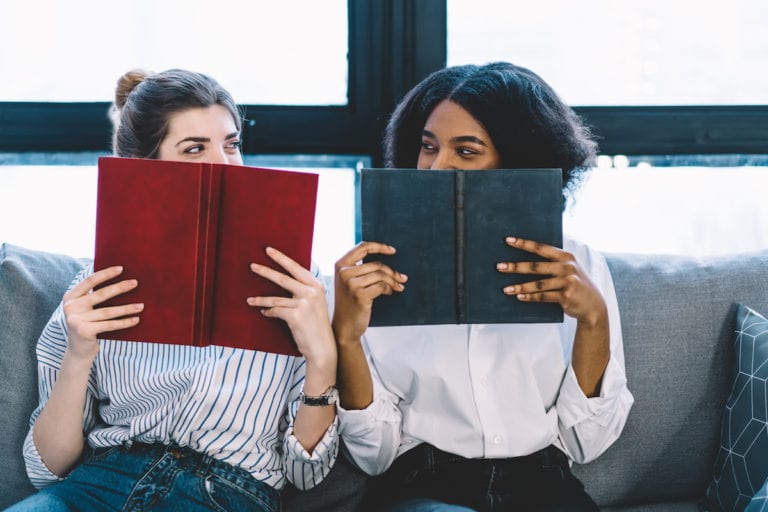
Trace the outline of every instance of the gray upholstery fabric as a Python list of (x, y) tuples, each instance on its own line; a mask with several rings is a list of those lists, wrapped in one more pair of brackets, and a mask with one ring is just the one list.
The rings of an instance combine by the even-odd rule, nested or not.
[(601, 506), (656, 502), (700, 500), (713, 473), (713, 465), (719, 442), (720, 421), (725, 401), (730, 390), (733, 355), (731, 350), (737, 301), (764, 311), (768, 305), (768, 250), (751, 255), (704, 259), (665, 256), (607, 255), (617, 293), (623, 331), (628, 382), (636, 400), (622, 436), (608, 451), (595, 461), (583, 466), (574, 466), (574, 472), (585, 484), (587, 490)]
[(68, 257), (29, 250), (3, 243), (0, 247), (0, 375), (4, 381), (0, 388), (0, 408), (3, 418), (0, 424), (0, 510), (34, 491), (27, 477), (21, 455), (23, 441), (29, 427), (29, 417), (37, 402), (35, 345), (41, 331), (53, 311), (60, 301), (68, 285), (83, 265), (81, 261)]

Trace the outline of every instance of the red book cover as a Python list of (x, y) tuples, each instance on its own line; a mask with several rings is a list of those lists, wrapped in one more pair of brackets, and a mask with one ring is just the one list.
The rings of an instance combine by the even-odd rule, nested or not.
[(106, 303), (112, 305), (142, 302), (146, 305), (137, 326), (104, 334), (110, 339), (204, 346), (209, 344), (295, 355), (299, 354), (285, 321), (261, 316), (259, 309), (247, 305), (246, 297), (288, 295), (283, 289), (251, 272), (249, 263), (254, 262), (285, 272), (267, 257), (264, 248), (271, 246), (283, 252), (307, 269), (310, 265), (318, 176), (314, 174), (266, 169), (234, 165), (104, 157), (99, 159), (95, 259), (94, 270), (122, 264), (124, 271), (119, 279), (137, 279), (139, 287)]

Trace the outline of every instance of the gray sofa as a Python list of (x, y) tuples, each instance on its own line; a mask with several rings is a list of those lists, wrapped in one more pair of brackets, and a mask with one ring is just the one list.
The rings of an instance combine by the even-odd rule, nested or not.
[[(622, 436), (599, 460), (573, 469), (604, 510), (645, 511), (696, 511), (710, 479), (719, 440), (721, 412), (730, 389), (735, 303), (742, 302), (764, 313), (768, 308), (768, 250), (758, 253), (706, 259), (653, 255), (607, 254), (615, 284), (622, 317), (628, 379), (636, 401)], [(35, 342), (50, 313), (56, 306), (72, 277), (85, 262), (70, 257), (28, 250), (8, 244), (0, 245), (0, 373), (7, 382), (0, 389), (0, 469), (0, 509), (34, 492), (26, 478), (21, 453), (30, 413), (36, 403)], [(289, 492), (286, 509), (293, 512), (316, 510), (341, 511), (353, 510), (366, 479), (347, 463), (338, 464), (326, 481), (308, 493)]]

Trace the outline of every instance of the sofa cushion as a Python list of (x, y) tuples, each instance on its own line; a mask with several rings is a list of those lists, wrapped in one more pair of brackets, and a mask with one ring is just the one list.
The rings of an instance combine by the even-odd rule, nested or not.
[(723, 412), (720, 445), (715, 465), (714, 476), (707, 492), (707, 502), (711, 510), (743, 510), (768, 476), (768, 400), (766, 385), (768, 378), (768, 319), (743, 304), (738, 305), (733, 344), (733, 351), (735, 355), (733, 384)]
[(29, 427), (29, 417), (37, 402), (35, 345), (42, 329), (72, 280), (85, 263), (71, 257), (30, 250), (5, 243), (0, 246), (0, 352), (0, 373), (3, 377), (3, 384), (0, 388), (0, 409), (3, 417), (0, 426), (0, 510), (35, 491), (27, 478), (22, 456), (22, 444)]
[(719, 440), (722, 409), (730, 389), (731, 347), (737, 302), (747, 303), (760, 310), (768, 309), (768, 250), (752, 254), (741, 254), (736, 257), (696, 258), (658, 255), (606, 255), (613, 276), (622, 321), (628, 386), (636, 399), (622, 435), (600, 458), (586, 465), (574, 465), (574, 472), (601, 507), (658, 502), (681, 502), (701, 500), (710, 481)]

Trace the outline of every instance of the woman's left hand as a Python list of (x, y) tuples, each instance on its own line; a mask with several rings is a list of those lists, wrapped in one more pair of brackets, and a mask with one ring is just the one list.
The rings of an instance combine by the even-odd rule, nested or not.
[(282, 319), (287, 323), (299, 350), (308, 362), (326, 362), (335, 366), (336, 350), (334, 338), (330, 322), (325, 294), (323, 285), (306, 269), (289, 257), (276, 249), (269, 247), (266, 250), (267, 255), (289, 273), (283, 273), (266, 266), (252, 263), (250, 268), (254, 273), (275, 283), (290, 293), (292, 297), (249, 297), (247, 301), (249, 305), (260, 308), (263, 315)]
[(536, 262), (499, 262), (496, 269), (503, 273), (547, 275), (549, 277), (505, 287), (503, 291), (508, 295), (514, 295), (521, 301), (559, 303), (565, 314), (575, 318), (579, 321), (594, 325), (606, 318), (606, 304), (600, 292), (581, 268), (575, 258), (571, 253), (550, 245), (520, 238), (509, 237), (505, 240), (509, 246), (538, 255), (550, 261)]

